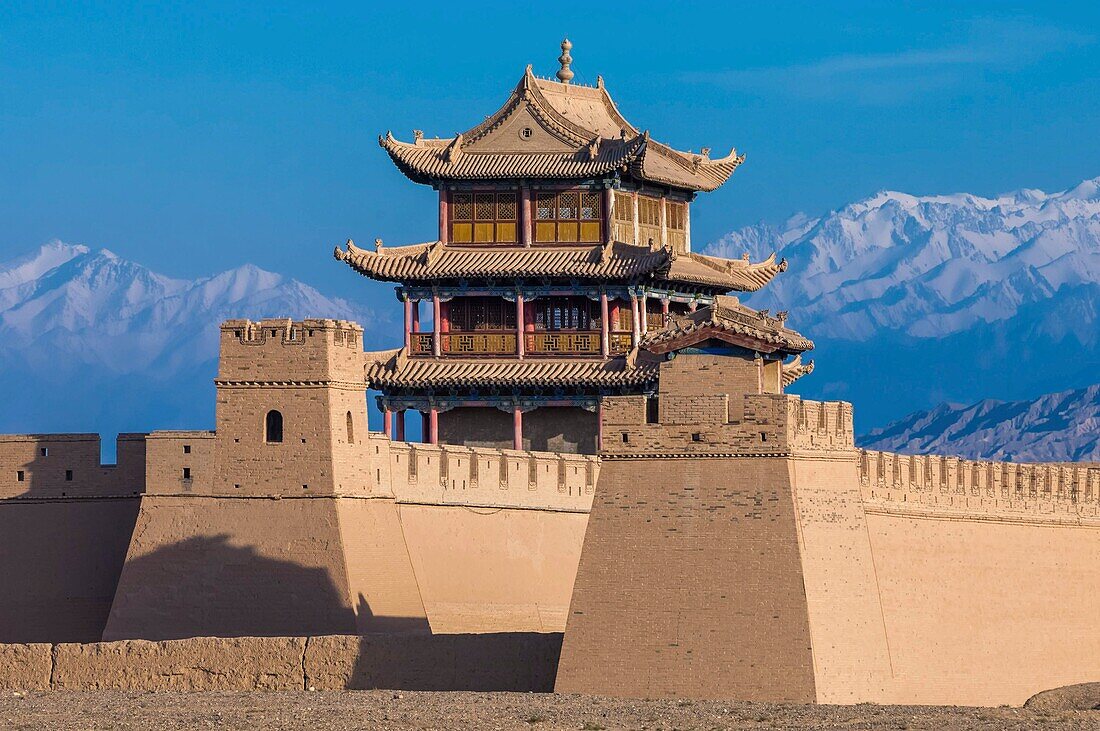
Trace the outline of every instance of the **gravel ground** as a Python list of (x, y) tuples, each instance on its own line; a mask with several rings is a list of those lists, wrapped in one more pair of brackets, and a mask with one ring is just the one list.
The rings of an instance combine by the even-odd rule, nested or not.
[(912, 707), (898, 706), (825, 706), (714, 702), (631, 700), (565, 695), (505, 693), (356, 691), (329, 692), (228, 692), (150, 693), (110, 691), (92, 692), (32, 692), (24, 694), (5, 691), (0, 699), (0, 729), (107, 729), (129, 731), (163, 731), (179, 729), (304, 729), (324, 731), (359, 729), (496, 729), (597, 731), (604, 729), (688, 730), (760, 729), (1100, 729), (1100, 711), (1047, 713), (1015, 708)]

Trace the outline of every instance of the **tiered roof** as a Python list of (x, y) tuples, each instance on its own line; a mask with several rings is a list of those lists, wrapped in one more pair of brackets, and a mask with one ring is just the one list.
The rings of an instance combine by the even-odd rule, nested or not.
[(612, 387), (644, 385), (657, 379), (657, 362), (644, 362), (632, 357), (621, 357), (605, 361), (583, 360), (492, 359), (464, 360), (407, 358), (402, 349), (368, 353), (364, 377), (369, 388), (445, 388), (460, 387), (492, 388), (537, 385), (547, 387)]
[(401, 171), (416, 182), (431, 184), (444, 181), (507, 179), (591, 179), (619, 170), (639, 180), (691, 191), (712, 191), (722, 185), (745, 158), (734, 150), (724, 158), (711, 160), (705, 147), (700, 153), (682, 152), (651, 139), (647, 131), (640, 131), (621, 115), (599, 77), (595, 88), (534, 77), (530, 65), (504, 105), (482, 123), (452, 138), (425, 139), (418, 131), (413, 142), (398, 141), (390, 132), (378, 140)]
[(783, 325), (786, 317), (771, 317), (767, 311), (757, 311), (742, 304), (734, 297), (718, 296), (714, 304), (683, 316), (673, 316), (666, 328), (650, 333), (639, 346), (652, 353), (660, 354), (682, 349), (709, 340), (717, 340), (745, 347), (759, 352), (792, 355), (814, 348), (813, 342)]
[(777, 262), (774, 254), (762, 262), (751, 263), (746, 259), (731, 260), (691, 253), (676, 254), (669, 248), (656, 249), (619, 242), (591, 247), (577, 246), (514, 248), (495, 247), (469, 248), (449, 247), (437, 242), (389, 248), (380, 246), (371, 251), (357, 247), (349, 239), (346, 250), (334, 249), (334, 257), (362, 274), (371, 278), (399, 282), (425, 282), (443, 279), (507, 277), (556, 277), (601, 281), (648, 278), (701, 285), (723, 291), (757, 291), (788, 267), (785, 259)]
[(424, 389), (431, 388), (568, 387), (606, 387), (641, 386), (656, 382), (661, 355), (712, 340), (718, 340), (766, 353), (797, 357), (790, 363), (782, 366), (783, 386), (813, 371), (813, 361), (803, 365), (799, 353), (813, 348), (813, 342), (784, 326), (783, 319), (741, 305), (736, 298), (722, 296), (712, 305), (685, 316), (672, 318), (666, 328), (651, 333), (629, 354), (605, 360), (575, 360), (502, 359), (453, 360), (446, 358), (409, 358), (403, 349), (366, 353), (365, 377), (368, 387)]
[(813, 360), (806, 363), (802, 362), (801, 355), (797, 355), (790, 363), (785, 363), (781, 365), (782, 384), (784, 388), (788, 387), (800, 378), (813, 372), (815, 365)]

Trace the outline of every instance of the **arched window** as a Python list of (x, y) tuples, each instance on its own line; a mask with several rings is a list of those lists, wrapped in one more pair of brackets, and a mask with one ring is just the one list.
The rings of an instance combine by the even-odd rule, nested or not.
[(354, 440), (353, 419), (352, 414), (349, 410), (346, 415), (347, 444), (354, 444)]
[(276, 410), (272, 410), (267, 413), (265, 420), (265, 429), (266, 441), (269, 443), (281, 443), (283, 440), (283, 419), (281, 413)]

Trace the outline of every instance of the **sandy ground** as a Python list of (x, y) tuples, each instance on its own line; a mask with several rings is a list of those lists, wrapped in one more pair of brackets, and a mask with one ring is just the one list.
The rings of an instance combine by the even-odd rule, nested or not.
[(256, 693), (238, 692), (152, 693), (106, 691), (96, 692), (33, 692), (22, 694), (5, 691), (0, 699), (0, 729), (112, 729), (150, 731), (185, 729), (306, 729), (324, 731), (359, 729), (520, 729), (524, 731), (642, 729), (651, 730), (786, 729), (1100, 729), (1100, 711), (1047, 713), (1015, 708), (962, 708), (882, 706), (820, 706), (709, 702), (628, 700), (583, 696), (560, 696), (545, 694), (368, 691)]

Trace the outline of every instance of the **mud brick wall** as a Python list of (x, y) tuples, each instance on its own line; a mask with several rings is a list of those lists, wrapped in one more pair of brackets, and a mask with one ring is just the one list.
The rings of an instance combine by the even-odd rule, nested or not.
[(560, 633), (502, 633), (478, 635), (412, 636), (393, 635), (290, 637), (193, 638), (158, 642), (139, 640), (81, 644), (0, 644), (0, 689), (13, 690), (258, 691), (373, 689), (544, 692), (551, 690), (562, 638)]

